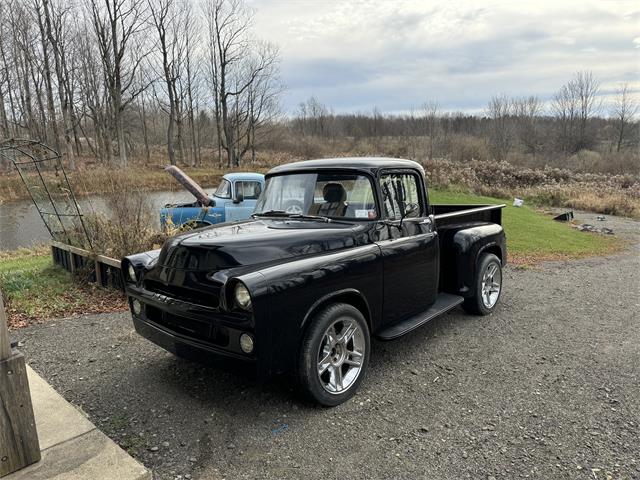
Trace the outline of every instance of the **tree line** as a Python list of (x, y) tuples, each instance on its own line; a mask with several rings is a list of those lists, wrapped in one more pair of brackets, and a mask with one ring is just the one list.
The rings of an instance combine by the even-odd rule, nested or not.
[(507, 159), (514, 150), (533, 157), (541, 155), (570, 155), (585, 151), (598, 149), (618, 153), (631, 152), (634, 161), (638, 162), (637, 150), (640, 145), (640, 130), (637, 120), (639, 104), (627, 84), (621, 84), (613, 93), (611, 102), (604, 103), (599, 82), (591, 72), (577, 72), (569, 81), (560, 87), (550, 100), (544, 101), (537, 96), (511, 97), (504, 95), (493, 95), (483, 111), (477, 114), (444, 111), (436, 101), (428, 101), (404, 114), (384, 116), (375, 106), (371, 112), (350, 114), (338, 114), (314, 97), (300, 103), (289, 125), (302, 137), (311, 136), (333, 139), (343, 137), (373, 139), (374, 147), (385, 138), (406, 138), (407, 145), (411, 147), (412, 137), (427, 140), (421, 144), (422, 157), (447, 156), (451, 138), (457, 136), (480, 139), (492, 157), (498, 160)]
[[(95, 161), (105, 165), (126, 166), (132, 161), (194, 165), (207, 162), (234, 167), (256, 159), (256, 149), (289, 150), (296, 156), (353, 153), (353, 145), (365, 138), (370, 146), (366, 153), (387, 153), (422, 158), (452, 156), (456, 147), (464, 157), (477, 156), (479, 149), (495, 160), (510, 159), (518, 153), (532, 158), (567, 157), (584, 151), (599, 150), (638, 162), (639, 130), (637, 121), (638, 103), (629, 87), (622, 84), (616, 92), (604, 92), (591, 72), (578, 72), (547, 101), (534, 95), (515, 98), (499, 95), (492, 97), (484, 110), (475, 114), (445, 111), (436, 101), (428, 101), (404, 114), (385, 114), (374, 106), (370, 112), (339, 114), (313, 96), (286, 116), (279, 103), (285, 87), (280, 79), (278, 47), (255, 37), (253, 26), (254, 13), (243, 0), (0, 0), (0, 138), (27, 137), (43, 141), (64, 154), (69, 166), (74, 169), (77, 159)], [(391, 152), (383, 145), (392, 139), (403, 148)], [(603, 93), (610, 94), (614, 101), (603, 104)], [(303, 149), (314, 142), (324, 149)]]
[(3, 0), (0, 5), (0, 133), (3, 138), (26, 137), (40, 140), (63, 152), (73, 169), (77, 157), (91, 156), (111, 165), (126, 166), (132, 154), (150, 159), (153, 145), (165, 144), (169, 163), (200, 164), (203, 139), (211, 139), (219, 160), (225, 159), (229, 166), (237, 166), (248, 153), (254, 157), (256, 144), (265, 127), (279, 114), (279, 96), (282, 89), (279, 73), (279, 52), (275, 46), (254, 37), (252, 26), (254, 12), (241, 0), (203, 0), (197, 4), (189, 0)]

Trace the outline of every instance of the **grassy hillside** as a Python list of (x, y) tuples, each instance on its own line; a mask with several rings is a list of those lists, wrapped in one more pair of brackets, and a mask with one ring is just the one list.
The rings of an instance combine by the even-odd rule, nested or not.
[(623, 242), (617, 238), (598, 234), (581, 232), (571, 227), (571, 225), (554, 221), (551, 216), (539, 212), (527, 206), (519, 207), (512, 207), (512, 201), (474, 195), (452, 191), (435, 190), (431, 189), (430, 194), (431, 203), (472, 203), (499, 204), (503, 203), (507, 205), (503, 211), (503, 225), (506, 232), (509, 261), (514, 263), (527, 264), (542, 260), (579, 258), (587, 256), (600, 255), (613, 252), (622, 248)]

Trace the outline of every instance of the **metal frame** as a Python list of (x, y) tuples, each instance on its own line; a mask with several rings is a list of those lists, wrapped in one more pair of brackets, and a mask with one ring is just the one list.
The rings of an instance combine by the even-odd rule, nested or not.
[[(76, 220), (73, 225), (83, 233), (84, 237), (78, 246), (92, 248), (91, 240), (86, 228), (81, 211), (63, 165), (62, 155), (43, 143), (38, 141), (26, 139), (8, 139), (0, 144), (0, 155), (13, 163), (51, 237), (55, 241), (63, 240), (70, 245), (74, 241), (67, 231), (63, 217), (69, 217)], [(51, 206), (53, 212), (47, 211), (40, 205), (34, 190), (35, 184), (28, 181), (25, 174), (26, 167), (34, 167), (35, 173), (46, 194), (45, 198)], [(48, 185), (46, 177), (42, 171), (47, 168), (51, 168), (62, 173), (63, 187)], [(51, 223), (51, 217), (56, 217), (61, 230), (57, 230)], [(63, 206), (65, 212), (76, 212), (74, 213), (60, 213), (57, 203)]]

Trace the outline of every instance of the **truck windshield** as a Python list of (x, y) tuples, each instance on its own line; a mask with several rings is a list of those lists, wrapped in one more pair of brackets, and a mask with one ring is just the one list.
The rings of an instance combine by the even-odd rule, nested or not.
[(343, 218), (363, 220), (372, 220), (378, 217), (372, 185), (367, 176), (349, 173), (333, 173), (314, 173), (286, 174), (274, 176), (267, 179), (264, 192), (258, 201), (255, 209), (256, 215), (268, 212), (281, 212), (285, 215), (312, 215), (332, 218)]
[(231, 184), (228, 180), (224, 179), (222, 179), (222, 180), (218, 187), (214, 193), (215, 196), (221, 198), (231, 198)]

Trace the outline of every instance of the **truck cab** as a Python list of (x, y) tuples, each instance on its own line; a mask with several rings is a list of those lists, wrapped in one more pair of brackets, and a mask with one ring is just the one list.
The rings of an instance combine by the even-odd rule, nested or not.
[(353, 396), (363, 380), (371, 352), (371, 337), (389, 341), (406, 335), (435, 318), (461, 306), (470, 314), (489, 315), (498, 307), (503, 288), (502, 268), (506, 262), (506, 238), (501, 223), (502, 205), (436, 205), (431, 202), (423, 166), (410, 160), (386, 158), (338, 158), (299, 162), (275, 167), (266, 176), (265, 187), (249, 219), (204, 228), (168, 239), (161, 249), (124, 258), (122, 264), (134, 325), (139, 334), (179, 356), (208, 355), (250, 368), (263, 379), (279, 373), (293, 375), (303, 392), (320, 405), (336, 406)]
[(198, 227), (233, 221), (243, 220), (249, 218), (264, 187), (264, 175), (257, 173), (240, 172), (225, 174), (222, 178), (220, 183), (213, 193), (209, 194), (211, 201), (209, 206), (205, 206), (199, 201), (165, 205), (160, 212), (160, 218), (161, 226), (165, 227), (170, 224), (174, 226), (180, 226), (190, 223)]

